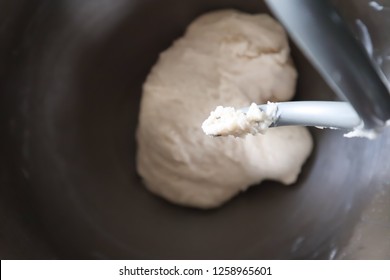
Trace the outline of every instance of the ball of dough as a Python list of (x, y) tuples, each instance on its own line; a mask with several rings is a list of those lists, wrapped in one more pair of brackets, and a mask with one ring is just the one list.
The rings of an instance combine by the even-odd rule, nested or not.
[(286, 101), (294, 95), (297, 74), (291, 62), (287, 37), (282, 27), (268, 15), (251, 15), (232, 10), (224, 10), (206, 14), (195, 20), (188, 28), (184, 36), (176, 41), (172, 46), (161, 54), (158, 61), (151, 71), (144, 85), (137, 134), (138, 151), (137, 156), (137, 168), (147, 188), (152, 192), (172, 202), (183, 205), (204, 208), (217, 207), (248, 187), (267, 179), (279, 181), (285, 184), (295, 183), (302, 166), (312, 149), (312, 138), (305, 127), (283, 127), (269, 129), (265, 135), (249, 136), (242, 138), (226, 137), (214, 138), (204, 135), (200, 125), (218, 105), (229, 106), (238, 108), (247, 106), (253, 102), (260, 104), (270, 101)]

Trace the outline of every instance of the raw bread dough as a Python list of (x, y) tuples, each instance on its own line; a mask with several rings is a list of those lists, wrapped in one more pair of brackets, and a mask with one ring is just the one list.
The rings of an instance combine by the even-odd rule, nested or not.
[(232, 107), (228, 107), (218, 106), (215, 111), (211, 112), (209, 117), (203, 122), (202, 127), (203, 130), (206, 135), (215, 136), (227, 136), (231, 135), (237, 137), (243, 137), (249, 134), (255, 135), (260, 133), (264, 134), (275, 120), (277, 120), (278, 107), (277, 103), (268, 102), (266, 110), (262, 111), (256, 103), (252, 103), (245, 113), (243, 109), (236, 109)]
[(172, 46), (161, 54), (157, 63), (151, 71), (144, 85), (137, 135), (138, 148), (137, 161), (137, 168), (147, 188), (152, 192), (178, 204), (202, 208), (211, 208), (221, 205), (241, 191), (266, 179), (276, 180), (288, 185), (295, 182), (302, 166), (312, 149), (312, 138), (305, 127), (283, 127), (269, 129), (265, 135), (249, 135), (244, 138), (224, 137), (215, 138), (207, 136), (202, 131), (201, 124), (219, 104), (238, 108), (247, 106), (253, 102), (260, 104), (270, 101), (284, 101), (290, 99), (294, 93), (297, 74), (290, 60), (288, 42), (284, 31), (280, 25), (268, 15), (251, 15), (232, 10), (224, 10), (206, 14), (195, 20), (188, 28), (184, 36), (176, 41)]

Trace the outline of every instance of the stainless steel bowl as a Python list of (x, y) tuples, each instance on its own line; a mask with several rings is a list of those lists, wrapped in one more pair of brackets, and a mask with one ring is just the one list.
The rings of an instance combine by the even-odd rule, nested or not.
[[(364, 207), (376, 191), (390, 182), (389, 162), (390, 132), (386, 131), (377, 141), (342, 138), (342, 132), (314, 129), (315, 148), (296, 184), (288, 187), (272, 182), (266, 182), (240, 195), (219, 209), (206, 211), (185, 208), (170, 204), (146, 191), (135, 169), (136, 144), (134, 134), (137, 124), (142, 82), (161, 51), (169, 47), (173, 40), (181, 35), (189, 23), (200, 14), (214, 9), (233, 8), (252, 13), (268, 12), (264, 4), (256, 0), (199, 0), (79, 1), (75, 0), (37, 1), (0, 1), (0, 18), (7, 23), (0, 33), (0, 71), (2, 148), (5, 155), (2, 176), (7, 179), (2, 187), (7, 195), (4, 209), (15, 211), (15, 226), (18, 230), (22, 246), (14, 252), (11, 245), (6, 256), (40, 258), (55, 256), (61, 258), (127, 258), (197, 259), (264, 258), (277, 259), (334, 258), (347, 243)], [(299, 72), (297, 99), (332, 100), (335, 96), (296, 48), (292, 45), (292, 54)], [(16, 231), (9, 229), (9, 235)]]

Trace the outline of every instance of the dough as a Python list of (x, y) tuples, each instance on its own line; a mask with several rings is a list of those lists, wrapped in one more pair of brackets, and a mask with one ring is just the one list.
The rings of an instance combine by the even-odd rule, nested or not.
[(214, 138), (204, 134), (201, 127), (202, 123), (218, 105), (231, 106), (237, 108), (246, 107), (252, 103), (262, 104), (268, 101), (278, 102), (290, 99), (294, 93), (297, 74), (290, 60), (288, 42), (284, 31), (280, 25), (268, 15), (251, 15), (232, 10), (224, 10), (206, 14), (195, 20), (188, 28), (184, 36), (176, 41), (172, 46), (161, 54), (158, 61), (151, 71), (144, 85), (137, 134), (137, 170), (142, 177), (147, 188), (152, 192), (174, 203), (201, 208), (210, 208), (219, 206), (250, 186), (267, 179), (279, 181), (285, 184), (295, 183), (302, 166), (312, 149), (312, 138), (305, 127), (283, 127), (269, 129), (265, 135), (249, 135), (244, 138), (236, 138), (232, 136)]
[(203, 130), (206, 135), (215, 136), (227, 136), (232, 135), (236, 137), (243, 137), (249, 134), (255, 135), (259, 133), (264, 134), (268, 129), (277, 119), (278, 106), (277, 103), (268, 102), (266, 110), (262, 111), (256, 103), (252, 103), (245, 113), (243, 110), (245, 108), (237, 109), (229, 107), (218, 106), (215, 111), (211, 112), (209, 117), (203, 122), (202, 127)]

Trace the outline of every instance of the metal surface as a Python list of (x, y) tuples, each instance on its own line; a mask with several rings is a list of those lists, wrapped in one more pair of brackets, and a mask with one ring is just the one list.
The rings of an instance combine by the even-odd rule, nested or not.
[(297, 0), (289, 1), (265, 0), (277, 17), (289, 31), (290, 35), (314, 65), (331, 87), (339, 96), (347, 99), (359, 114), (363, 120), (366, 128), (382, 127), (390, 117), (390, 97), (389, 90), (384, 83), (386, 78), (372, 66), (368, 56), (357, 42), (336, 10), (325, 0), (314, 1), (310, 0)]
[[(41, 240), (46, 240), (60, 258), (273, 258), (277, 259), (320, 258), (333, 258), (343, 249), (366, 204), (379, 188), (390, 182), (390, 133), (387, 129), (377, 140), (345, 139), (339, 131), (313, 130), (315, 148), (296, 184), (287, 187), (274, 182), (266, 182), (238, 196), (221, 208), (210, 211), (202, 211), (175, 206), (149, 193), (144, 187), (135, 169), (136, 145), (134, 135), (137, 125), (142, 83), (161, 51), (167, 48), (196, 16), (213, 9), (234, 8), (253, 13), (266, 11), (265, 6), (257, 0), (194, 0), (190, 1), (172, 0), (106, 1), (50, 0), (0, 1), (1, 38), (0, 63), (1, 160), (5, 166), (1, 174), (12, 179), (3, 182), (0, 187), (16, 194), (1, 199), (12, 199), (12, 203), (19, 216), (28, 218), (28, 223), (22, 219), (23, 229), (31, 228), (29, 238), (15, 240), (4, 236), (13, 232), (11, 227), (1, 232), (0, 245), (9, 247), (8, 253), (19, 244), (24, 244), (25, 250), (14, 251), (13, 258), (32, 258), (53, 257)], [(293, 46), (293, 55), (299, 76), (297, 100), (334, 100), (333, 93), (297, 49)], [(19, 196), (25, 197), (31, 207), (20, 201)], [(2, 229), (7, 228), (2, 220)]]
[[(279, 126), (290, 126), (294, 125), (303, 126), (315, 126), (325, 128), (331, 128), (348, 130), (352, 130), (361, 124), (361, 120), (351, 105), (347, 102), (325, 101), (294, 101), (290, 102), (283, 102), (277, 103), (277, 117), (272, 126), (274, 127)], [(259, 107), (262, 111), (266, 111), (267, 105), (259, 105)]]

